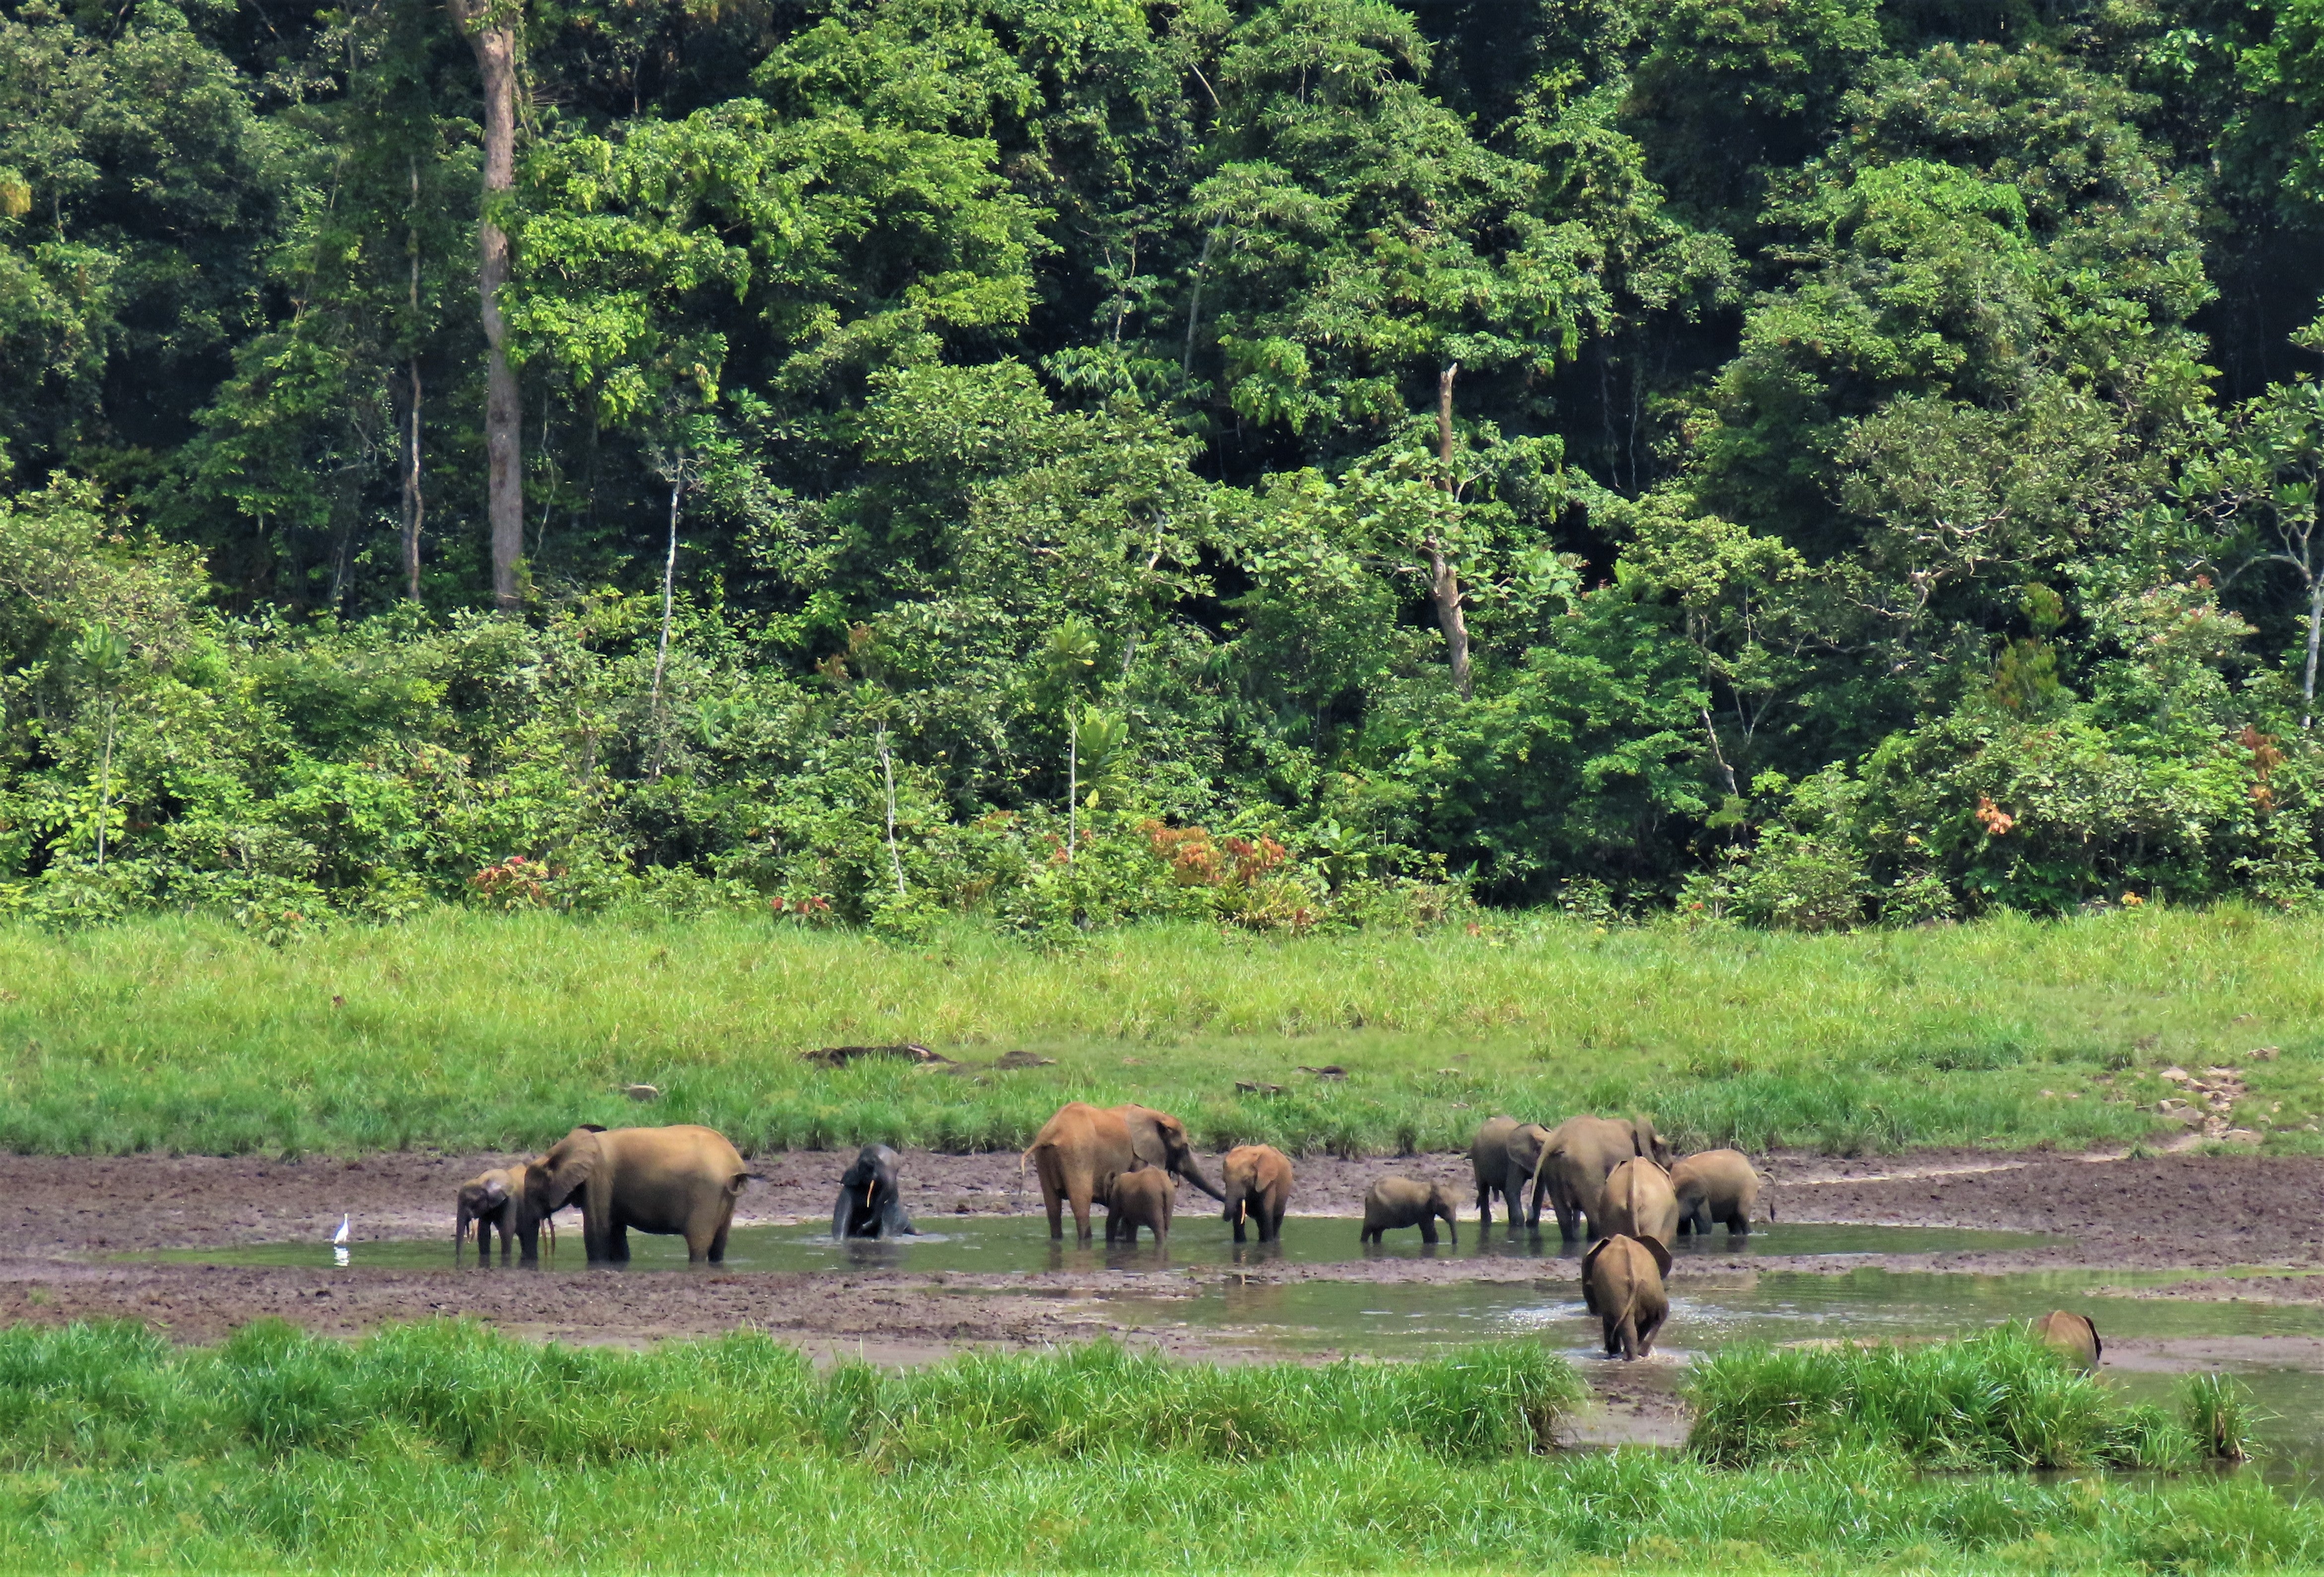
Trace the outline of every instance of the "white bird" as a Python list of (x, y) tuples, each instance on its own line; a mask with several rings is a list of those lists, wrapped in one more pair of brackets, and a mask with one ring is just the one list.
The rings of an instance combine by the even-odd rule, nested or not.
[(342, 1221), (331, 1240), (332, 1247), (343, 1247), (350, 1241), (350, 1227), (351, 1216), (344, 1215)]

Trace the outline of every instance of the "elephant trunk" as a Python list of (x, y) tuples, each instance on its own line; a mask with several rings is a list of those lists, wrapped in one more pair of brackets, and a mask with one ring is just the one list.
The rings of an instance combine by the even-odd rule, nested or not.
[[(455, 1252), (455, 1266), (460, 1265), (463, 1247), (468, 1233), (471, 1217), (468, 1204), (465, 1198), (458, 1202), (456, 1212)], [(480, 1246), (480, 1257), (483, 1250)]]
[(1175, 1169), (1180, 1177), (1222, 1204), (1226, 1204), (1226, 1194), (1204, 1176), (1191, 1153), (1180, 1161)]
[(853, 1200), (852, 1185), (843, 1185), (835, 1202), (832, 1217), (831, 1234), (835, 1240), (847, 1237)]

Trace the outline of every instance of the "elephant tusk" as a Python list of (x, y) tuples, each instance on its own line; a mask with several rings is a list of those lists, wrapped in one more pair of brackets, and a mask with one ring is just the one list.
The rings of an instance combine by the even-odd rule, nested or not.
[(876, 1179), (866, 1183), (864, 1193), (864, 1204), (867, 1209), (870, 1207), (876, 1185)]

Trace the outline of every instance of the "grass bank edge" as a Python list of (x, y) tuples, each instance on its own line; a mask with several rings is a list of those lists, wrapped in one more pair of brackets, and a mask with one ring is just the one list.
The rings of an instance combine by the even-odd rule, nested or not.
[(1892, 1440), (1831, 1440), (1775, 1466), (1718, 1467), (1686, 1451), (1544, 1452), (1532, 1409), (1572, 1405), (1572, 1370), (1533, 1343), (1499, 1344), (1421, 1362), (1224, 1367), (1183, 1364), (1102, 1345), (1049, 1354), (986, 1355), (901, 1374), (850, 1363), (822, 1373), (765, 1335), (740, 1334), (637, 1352), (529, 1345), (468, 1324), (430, 1321), (348, 1343), (261, 1324), (217, 1347), (179, 1349), (133, 1325), (0, 1330), (0, 1564), (481, 1570), (586, 1567), (1034, 1570), (1543, 1570), (1614, 1560), (1634, 1569), (2192, 1569), (2300, 1564), (2324, 1557), (2324, 1506), (2243, 1478), (1926, 1471)]
[[(349, 1153), (416, 1147), (484, 1150), (536, 1147), (577, 1121), (638, 1121), (619, 1086), (646, 1082), (664, 1092), (650, 1120), (708, 1121), (752, 1150), (836, 1148), (874, 1139), (962, 1151), (1019, 1147), (1061, 1099), (1145, 1100), (1179, 1112), (1209, 1146), (1254, 1140), (1352, 1154), (1456, 1148), (1489, 1111), (1649, 1111), (1683, 1142), (1874, 1153), (1931, 1145), (2070, 1148), (2155, 1142), (2183, 1130), (2154, 1111), (2166, 1066), (2237, 1065), (2248, 1093), (2236, 1111), (2277, 1150), (2324, 1149), (2324, 921), (2221, 908), (1814, 936), (1671, 927), (1608, 930), (1554, 917), (1511, 917), (1486, 931), (1270, 939), (1185, 925), (1139, 927), (1045, 952), (968, 927), (913, 945), (727, 917), (638, 925), (447, 910), (392, 927), (345, 927), (277, 948), (198, 918), (153, 919), (63, 935), (0, 927), (0, 1147), (52, 1152)], [(796, 1055), (818, 1045), (909, 1040), (935, 1046), (964, 1065), (942, 1073), (878, 1062), (817, 1071)], [(1002, 1049), (1033, 1050), (1055, 1064), (1007, 1072), (988, 1065)], [(1344, 1079), (1302, 1074), (1299, 1066), (1343, 1066)]]

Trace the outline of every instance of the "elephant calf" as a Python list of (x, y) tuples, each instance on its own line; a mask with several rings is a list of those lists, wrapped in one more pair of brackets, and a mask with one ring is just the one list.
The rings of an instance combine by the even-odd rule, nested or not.
[(1109, 1243), (1121, 1241), (1135, 1245), (1139, 1227), (1149, 1229), (1157, 1246), (1167, 1242), (1175, 1204), (1176, 1177), (1171, 1172), (1152, 1166), (1116, 1175), (1105, 1197), (1108, 1212), (1105, 1237)]
[(1586, 1307), (1600, 1318), (1605, 1352), (1629, 1360), (1648, 1355), (1670, 1309), (1663, 1280), (1672, 1263), (1669, 1252), (1659, 1241), (1618, 1234), (1600, 1240), (1583, 1258), (1582, 1277)]
[(1535, 1123), (1520, 1123), (1508, 1116), (1497, 1116), (1481, 1124), (1472, 1141), (1470, 1156), (1476, 1185), (1480, 1232), (1488, 1231), (1491, 1223), (1491, 1199), (1497, 1192), (1502, 1196), (1510, 1230), (1514, 1235), (1521, 1215), (1529, 1229), (1537, 1230), (1543, 1197), (1548, 1181), (1540, 1167), (1552, 1137), (1550, 1131)]
[(2102, 1343), (2092, 1321), (2083, 1314), (2060, 1310), (2050, 1313), (2034, 1323), (2032, 1332), (2036, 1340), (2066, 1354), (2087, 1370), (2096, 1369), (2102, 1356)]
[[(461, 1185), (456, 1196), (455, 1258), (456, 1266), (473, 1222), (479, 1266), (489, 1264), (492, 1235), (496, 1228), (500, 1234), (502, 1264), (509, 1263), (512, 1242), (521, 1242), (521, 1259), (528, 1264), (537, 1261), (538, 1224), (523, 1212), (523, 1194), (530, 1164), (520, 1163), (511, 1167), (488, 1170)], [(548, 1222), (553, 1248), (554, 1220)]]
[(833, 1238), (876, 1238), (917, 1235), (917, 1231), (900, 1205), (899, 1176), (899, 1157), (890, 1147), (877, 1143), (863, 1146), (853, 1162), (843, 1175), (832, 1218)]
[(1379, 1243), (1384, 1231), (1417, 1225), (1425, 1244), (1436, 1244), (1435, 1219), (1442, 1217), (1451, 1232), (1453, 1243), (1458, 1244), (1456, 1205), (1451, 1194), (1442, 1184), (1425, 1183), (1397, 1175), (1377, 1179), (1368, 1189), (1364, 1203), (1364, 1219), (1360, 1242)]
[(1223, 1219), (1232, 1224), (1234, 1242), (1246, 1241), (1246, 1219), (1256, 1222), (1260, 1243), (1277, 1242), (1294, 1177), (1289, 1160), (1272, 1146), (1239, 1146), (1222, 1157), (1222, 1169), (1226, 1194)]
[(1605, 1238), (1618, 1234), (1661, 1242), (1666, 1249), (1674, 1241), (1681, 1210), (1669, 1176), (1649, 1158), (1636, 1157), (1615, 1168), (1601, 1190), (1600, 1210), (1589, 1218), (1593, 1235)]
[[(1719, 1149), (1687, 1157), (1672, 1168), (1671, 1182), (1679, 1204), (1679, 1231), (1707, 1234), (1714, 1222), (1725, 1224), (1731, 1234), (1747, 1235), (1758, 1198), (1760, 1180), (1746, 1155), (1732, 1149)], [(1771, 1204), (1766, 1219), (1775, 1219)]]

